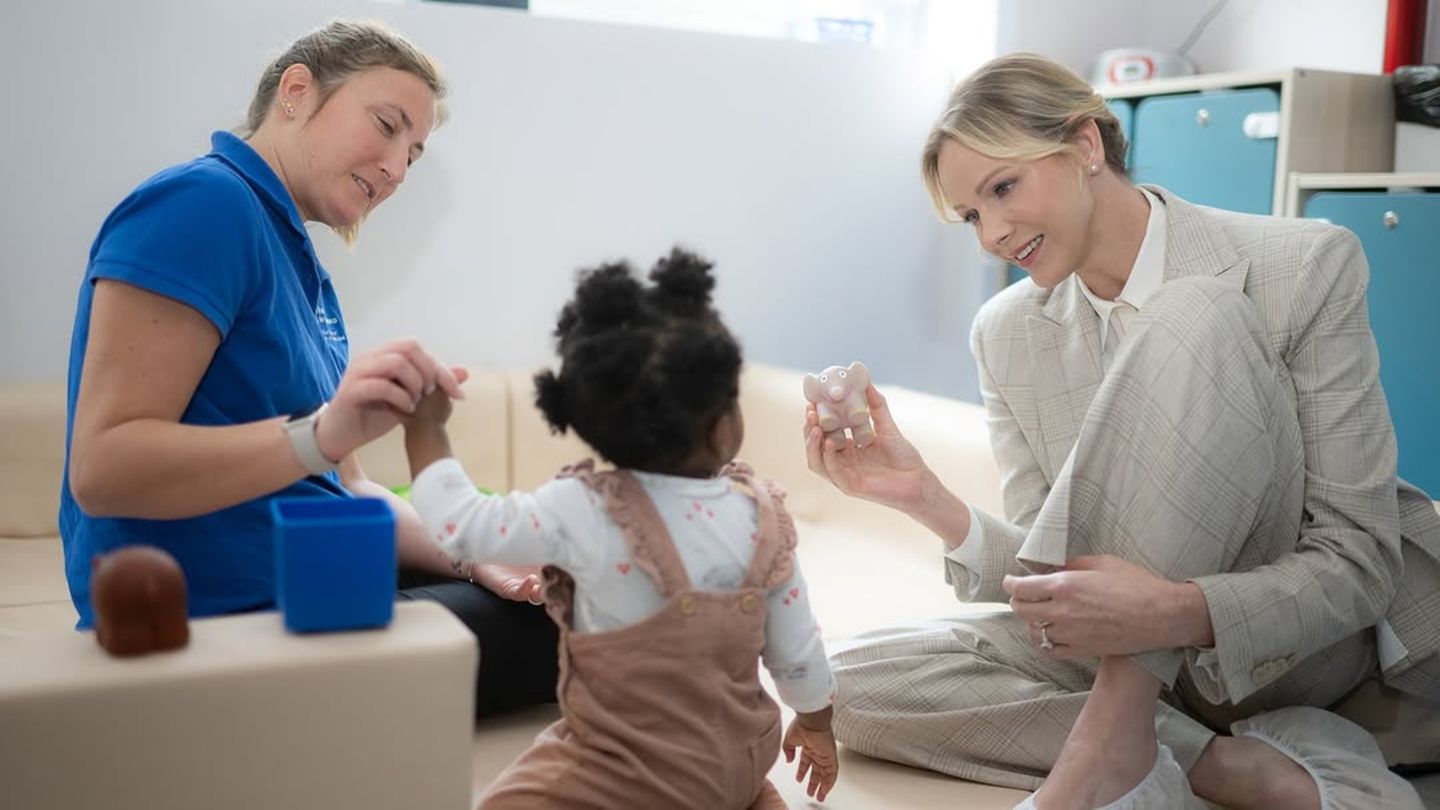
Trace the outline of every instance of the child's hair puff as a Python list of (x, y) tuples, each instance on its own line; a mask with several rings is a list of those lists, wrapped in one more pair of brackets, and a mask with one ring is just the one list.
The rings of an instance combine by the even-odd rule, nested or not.
[(737, 399), (741, 354), (739, 345), (720, 320), (710, 301), (714, 283), (710, 262), (677, 247), (650, 270), (651, 287), (640, 284), (628, 263), (610, 263), (581, 273), (574, 299), (562, 309), (554, 333), (561, 362), (558, 374), (548, 369), (536, 375), (536, 403), (556, 433), (572, 429), (603, 457), (620, 467), (663, 472), (690, 456)]

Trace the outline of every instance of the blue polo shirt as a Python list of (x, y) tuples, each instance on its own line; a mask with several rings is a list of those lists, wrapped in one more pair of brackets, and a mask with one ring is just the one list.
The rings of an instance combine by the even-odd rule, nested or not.
[(343, 318), (328, 274), (321, 266), (295, 204), (271, 167), (243, 139), (218, 131), (208, 155), (161, 172), (140, 185), (109, 214), (94, 243), (79, 294), (69, 359), (67, 425), (67, 467), (58, 516), (69, 586), (83, 629), (93, 624), (89, 587), (92, 556), (129, 544), (160, 545), (178, 560), (187, 578), (190, 614), (200, 616), (267, 608), (274, 603), (274, 570), (269, 499), (283, 495), (348, 496), (335, 473), (303, 479), (277, 492), (205, 516), (175, 521), (92, 517), (81, 511), (71, 494), (67, 470), (70, 437), (87, 341), (95, 280), (117, 280), (181, 302), (202, 314), (216, 327), (222, 340), (180, 420), (185, 424), (222, 426), (262, 420), (312, 407), (332, 398), (348, 361), (348, 345)]

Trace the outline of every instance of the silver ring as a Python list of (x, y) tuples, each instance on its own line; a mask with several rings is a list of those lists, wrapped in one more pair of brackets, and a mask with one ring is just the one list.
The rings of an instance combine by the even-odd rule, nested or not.
[(1048, 623), (1040, 626), (1040, 630), (1041, 640), (1038, 645), (1040, 649), (1049, 651), (1055, 649), (1056, 645), (1048, 638)]

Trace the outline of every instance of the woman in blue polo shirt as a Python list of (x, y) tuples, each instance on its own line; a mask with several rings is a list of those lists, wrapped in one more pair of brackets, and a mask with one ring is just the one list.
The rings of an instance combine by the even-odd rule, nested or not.
[(529, 572), (455, 565), (430, 541), (410, 505), (365, 478), (353, 452), (391, 429), (425, 392), (437, 386), (458, 397), (464, 371), (445, 367), (413, 340), (398, 340), (351, 358), (341, 308), (304, 225), (323, 222), (351, 242), (363, 218), (399, 187), (443, 112), (444, 82), (432, 61), (408, 41), (375, 23), (336, 22), (304, 36), (265, 70), (240, 137), (216, 132), (209, 155), (162, 171), (139, 186), (114, 209), (99, 231), (79, 295), (69, 363), (67, 463), (59, 518), (70, 588), (82, 628), (91, 625), (90, 560), (94, 555), (139, 542), (162, 547), (179, 561), (187, 577), (192, 615), (201, 616), (270, 608), (274, 598), (269, 499), (297, 495), (386, 497), (396, 512), (404, 596), (438, 599), (476, 631), (483, 649), (477, 711), (554, 699), (556, 632), (541, 609), (529, 604)]

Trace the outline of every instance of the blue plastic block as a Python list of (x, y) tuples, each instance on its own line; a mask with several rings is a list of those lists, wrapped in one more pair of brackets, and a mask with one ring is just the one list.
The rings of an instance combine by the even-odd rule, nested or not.
[(395, 519), (387, 503), (375, 498), (315, 498), (277, 498), (270, 504), (274, 523), (277, 601), (286, 628), (293, 632), (331, 631), (385, 626), (392, 620), (397, 579)]

